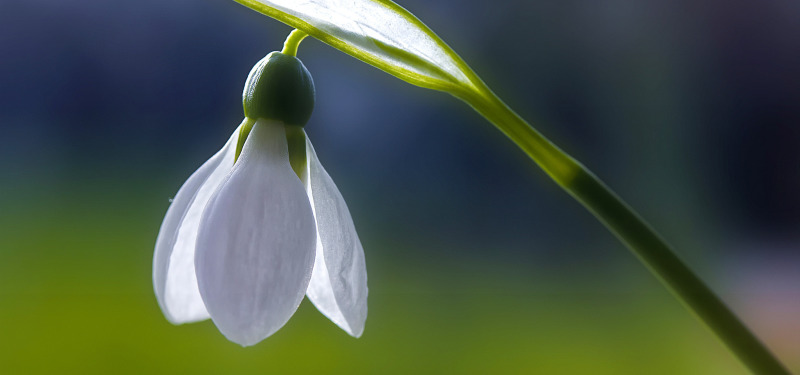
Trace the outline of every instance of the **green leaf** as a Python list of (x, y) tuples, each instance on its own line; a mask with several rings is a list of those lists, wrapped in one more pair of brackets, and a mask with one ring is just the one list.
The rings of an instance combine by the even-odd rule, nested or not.
[(390, 0), (234, 0), (248, 7), (303, 31), (321, 41), (410, 83), (424, 87), (448, 92), (461, 97), (480, 92), (483, 85), (481, 81), (459, 56), (431, 30), (412, 14)]

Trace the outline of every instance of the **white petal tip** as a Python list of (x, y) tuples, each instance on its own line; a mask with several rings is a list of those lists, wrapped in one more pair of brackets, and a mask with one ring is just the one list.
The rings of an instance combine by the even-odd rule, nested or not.
[(264, 339), (260, 339), (249, 337), (240, 337), (228, 335), (224, 335), (228, 340), (241, 346), (242, 347), (250, 347), (262, 341)]
[(361, 337), (363, 333), (363, 327), (360, 331), (354, 332), (348, 332), (351, 336), (357, 339)]
[(190, 317), (182, 318), (178, 319), (171, 316), (165, 314), (165, 318), (172, 324), (177, 326), (180, 325), (200, 322), (209, 319), (209, 315), (194, 317)]

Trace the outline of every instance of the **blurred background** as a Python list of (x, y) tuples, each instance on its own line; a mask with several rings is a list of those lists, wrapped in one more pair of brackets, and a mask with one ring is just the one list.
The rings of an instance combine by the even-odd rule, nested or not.
[[(363, 338), (352, 339), (305, 302), (281, 331), (258, 345), (244, 349), (224, 339), (210, 321), (177, 327), (164, 320), (151, 289), (153, 245), (169, 200), (188, 176), (221, 146), (242, 118), (241, 89), (251, 66), (270, 51), (279, 49), (290, 28), (231, 1), (147, 0), (121, 2), (0, 0), (0, 373), (160, 374), (350, 373), (735, 374), (748, 373), (717, 339), (670, 295), (622, 245), (485, 120), (456, 98), (409, 85), (315, 40), (307, 39), (298, 52), (317, 83), (317, 106), (307, 129), (320, 157), (346, 198), (366, 252), (370, 286), (369, 317)], [(513, 109), (604, 179), (668, 239), (682, 257), (708, 282), (792, 370), (800, 369), (800, 2), (785, 0), (747, 1), (695, 0), (517, 1), (405, 0), (400, 3), (437, 31)]]

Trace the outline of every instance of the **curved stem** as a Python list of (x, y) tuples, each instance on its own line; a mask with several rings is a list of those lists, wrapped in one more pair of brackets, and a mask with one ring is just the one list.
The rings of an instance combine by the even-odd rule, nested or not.
[(729, 348), (754, 374), (773, 375), (789, 375), (788, 371), (711, 290), (674, 252), (656, 232), (609, 188), (589, 170), (549, 141), (514, 112), (484, 85), (480, 94), (467, 94), (460, 97), (501, 130), (565, 190), (592, 213), (648, 267), (688, 309), (695, 313)]
[(302, 40), (309, 35), (299, 29), (294, 29), (287, 37), (284, 43), (284, 46), (281, 53), (292, 56), (296, 56), (299, 45)]

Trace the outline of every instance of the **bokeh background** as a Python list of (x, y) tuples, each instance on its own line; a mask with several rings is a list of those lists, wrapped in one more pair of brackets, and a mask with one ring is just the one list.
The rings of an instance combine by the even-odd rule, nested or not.
[[(251, 66), (269, 51), (279, 49), (290, 28), (231, 1), (161, 0), (120, 1), (0, 0), (0, 374), (133, 374), (184, 373), (207, 374), (305, 373), (746, 374), (735, 358), (642, 267), (628, 251), (496, 130), (466, 105), (447, 95), (410, 86), (315, 40), (305, 40), (298, 54), (315, 77), (318, 105), (307, 129), (321, 158), (347, 200), (366, 251), (370, 286), (369, 317), (364, 337), (352, 340), (305, 301), (284, 329), (255, 347), (242, 348), (224, 339), (210, 322), (173, 327), (162, 317), (151, 287), (152, 248), (169, 200), (190, 173), (219, 148), (241, 119), (241, 88)], [(800, 2), (785, 0), (677, 0), (535, 1), (403, 0), (403, 4), (439, 33), (512, 107), (605, 180), (663, 234), (684, 258), (795, 372), (800, 367)]]

